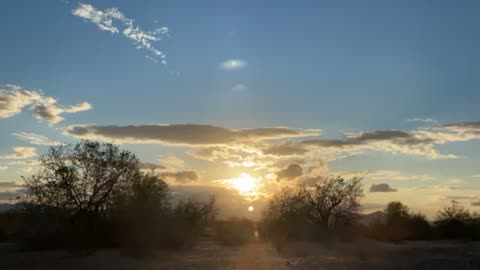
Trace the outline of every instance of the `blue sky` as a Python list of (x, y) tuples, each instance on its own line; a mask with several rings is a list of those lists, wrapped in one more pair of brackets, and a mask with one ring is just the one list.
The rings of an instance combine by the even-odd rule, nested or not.
[[(450, 201), (449, 196), (465, 196), (460, 202), (468, 206), (480, 199), (479, 171), (480, 101), (480, 36), (478, 32), (480, 4), (476, 1), (263, 1), (87, 1), (3, 1), (0, 5), (0, 82), (3, 98), (11, 105), (0, 105), (0, 182), (20, 181), (20, 176), (34, 172), (35, 166), (19, 164), (19, 160), (33, 160), (49, 146), (32, 144), (31, 132), (57, 142), (76, 142), (80, 137), (114, 141), (135, 152), (143, 161), (168, 166), (161, 172), (174, 185), (229, 187), (221, 179), (233, 179), (245, 171), (264, 186), (258, 193), (266, 196), (280, 185), (338, 174), (363, 176), (366, 193), (365, 204), (380, 205), (388, 199), (410, 200), (414, 197), (429, 197), (423, 201), (413, 201), (412, 208), (429, 212)], [(156, 128), (147, 143), (144, 136), (145, 126), (167, 125), (182, 125), (179, 130), (209, 141), (174, 141), (164, 136), (170, 129)], [(12, 115), (13, 93), (26, 90), (41, 93), (41, 97), (25, 105)], [(217, 136), (232, 136), (236, 139), (217, 142), (204, 134), (205, 127), (200, 124), (228, 130)], [(278, 171), (287, 170), (289, 164), (299, 164), (305, 174), (285, 180), (278, 179)], [(220, 155), (200, 158), (192, 152), (221, 146), (225, 151)], [(269, 136), (240, 133), (240, 129), (256, 129), (264, 127), (276, 127)], [(269, 148), (287, 145), (298, 150), (295, 154), (267, 154)], [(387, 182), (396, 192), (369, 192), (370, 185)], [(182, 171), (196, 172), (197, 177), (187, 184), (175, 178)], [(28, 147), (30, 154), (12, 158), (12, 147)], [(12, 134), (21, 132), (31, 133), (28, 142)], [(261, 204), (261, 199), (255, 197), (239, 204)], [(80, 135), (72, 129), (80, 124), (87, 135)], [(343, 140), (344, 144), (332, 146), (328, 140)], [(311, 176), (312, 167), (321, 167), (321, 172)], [(304, 143), (309, 139), (324, 140), (317, 144)], [(128, 125), (137, 125), (136, 131), (128, 130)], [(100, 127), (122, 127), (114, 131)], [(284, 129), (297, 132), (287, 136)], [(47, 97), (55, 98), (55, 103), (48, 102)], [(395, 130), (406, 134), (386, 132)]]

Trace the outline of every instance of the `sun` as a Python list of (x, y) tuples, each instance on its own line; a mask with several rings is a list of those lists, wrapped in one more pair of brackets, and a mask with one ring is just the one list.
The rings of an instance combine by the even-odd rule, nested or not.
[(234, 188), (235, 188), (241, 193), (249, 193), (253, 191), (257, 186), (257, 179), (253, 177), (246, 173), (242, 173), (238, 178), (234, 178), (230, 180), (230, 181)]
[(249, 206), (248, 209), (249, 212), (253, 212), (254, 211), (254, 207), (253, 206)]

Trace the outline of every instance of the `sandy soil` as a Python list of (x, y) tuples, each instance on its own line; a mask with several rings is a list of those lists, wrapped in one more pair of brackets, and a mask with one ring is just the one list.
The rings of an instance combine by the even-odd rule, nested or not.
[(398, 245), (368, 241), (323, 245), (308, 243), (292, 243), (278, 250), (267, 243), (259, 241), (236, 247), (223, 247), (212, 241), (204, 241), (194, 248), (183, 252), (158, 252), (155, 256), (145, 259), (135, 259), (127, 256), (123, 256), (119, 250), (102, 250), (88, 256), (78, 256), (65, 252), (56, 251), (42, 252), (15, 252), (4, 250), (0, 252), (0, 269), (140, 269), (187, 269), (191, 270), (214, 269), (239, 270), (256, 269), (273, 269), (277, 270), (290, 269), (417, 269), (480, 269), (480, 243), (443, 242), (415, 243), (406, 243)]

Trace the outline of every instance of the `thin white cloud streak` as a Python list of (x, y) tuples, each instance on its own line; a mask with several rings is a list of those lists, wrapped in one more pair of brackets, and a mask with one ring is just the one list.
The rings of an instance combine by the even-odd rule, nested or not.
[(134, 24), (134, 20), (125, 16), (118, 8), (110, 8), (103, 10), (98, 9), (91, 5), (90, 4), (80, 3), (76, 8), (72, 10), (72, 14), (95, 24), (100, 30), (109, 32), (113, 34), (117, 34), (121, 33), (124, 37), (132, 41), (136, 48), (145, 50), (150, 54), (146, 57), (155, 62), (160, 62), (163, 64), (167, 64), (166, 55), (154, 46), (153, 43), (161, 40), (168, 35), (168, 27), (161, 27), (151, 31), (145, 31)]
[(91, 105), (87, 102), (82, 102), (82, 103), (64, 108), (63, 106), (57, 104), (57, 100), (51, 97), (45, 95), (40, 91), (28, 90), (16, 85), (6, 84), (8, 85), (0, 86), (0, 118), (8, 118), (21, 113), (24, 108), (29, 108), (34, 114), (37, 119), (48, 122), (50, 124), (55, 124), (63, 120), (62, 114), (69, 113), (74, 113), (89, 110), (91, 109)]
[(0, 166), (0, 171), (3, 171), (8, 170), (8, 166)]
[(19, 139), (36, 145), (45, 145), (49, 146), (54, 145), (61, 145), (62, 143), (55, 141), (53, 141), (42, 135), (41, 135), (34, 133), (20, 132), (11, 134), (15, 136)]
[(29, 147), (15, 146), (17, 147), (12, 147), (12, 151), (13, 153), (0, 156), (0, 158), (5, 159), (23, 159), (30, 158), (36, 156), (37, 156), (36, 150), (37, 149), (33, 147)]
[(435, 124), (439, 123), (438, 121), (431, 118), (411, 118), (406, 120), (409, 122), (418, 122), (422, 123)]

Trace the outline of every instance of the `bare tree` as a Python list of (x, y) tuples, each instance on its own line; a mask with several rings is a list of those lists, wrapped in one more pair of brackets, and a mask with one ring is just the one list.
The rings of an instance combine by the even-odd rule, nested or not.
[(323, 183), (316, 185), (309, 198), (311, 206), (310, 219), (315, 223), (327, 227), (343, 222), (346, 223), (351, 222), (359, 211), (359, 201), (363, 196), (363, 190), (361, 186), (361, 178), (355, 178), (347, 180), (341, 177), (326, 179)]
[(114, 192), (139, 177), (140, 172), (138, 160), (135, 155), (128, 151), (120, 150), (118, 146), (107, 143), (102, 143), (85, 140), (73, 145), (52, 146), (47, 153), (40, 158), (41, 169), (37, 174), (24, 179), (29, 192), (31, 202), (41, 205), (72, 210), (73, 214), (80, 212), (98, 213), (106, 209), (111, 201)]

